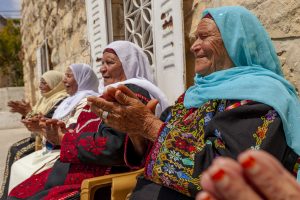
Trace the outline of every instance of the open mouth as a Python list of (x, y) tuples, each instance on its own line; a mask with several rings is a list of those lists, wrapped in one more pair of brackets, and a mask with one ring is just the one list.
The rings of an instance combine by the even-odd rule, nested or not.
[(202, 54), (200, 55), (196, 55), (196, 58), (203, 58), (207, 56)]
[(111, 77), (109, 76), (101, 76), (105, 79), (109, 79)]

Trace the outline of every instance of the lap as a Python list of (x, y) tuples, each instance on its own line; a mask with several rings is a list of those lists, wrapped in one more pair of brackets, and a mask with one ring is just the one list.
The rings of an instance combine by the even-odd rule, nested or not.
[(130, 198), (130, 200), (166, 200), (164, 199), (173, 200), (194, 200), (194, 198), (188, 197), (178, 192), (168, 188), (147, 180), (143, 178), (139, 177), (135, 188)]
[(43, 154), (43, 150), (39, 150), (39, 151), (34, 152), (22, 158), (17, 161), (12, 165), (11, 174), (9, 185), (9, 191), (16, 186), (32, 175), (39, 172), (43, 171), (52, 167), (54, 163), (58, 158), (60, 153), (60, 150), (53, 150), (51, 153)]

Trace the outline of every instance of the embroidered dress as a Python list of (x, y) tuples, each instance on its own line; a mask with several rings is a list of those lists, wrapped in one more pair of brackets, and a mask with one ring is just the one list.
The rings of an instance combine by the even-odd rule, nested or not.
[[(215, 8), (205, 9), (201, 16), (212, 19), (220, 32), (223, 44), (233, 64), (227, 69), (213, 65), (209, 66), (216, 71), (206, 75), (196, 74), (194, 83), (178, 101), (172, 111), (168, 120), (158, 133), (158, 138), (152, 149), (145, 168), (145, 179), (138, 179), (137, 188), (133, 193), (131, 200), (186, 199), (194, 199), (197, 192), (201, 190), (200, 181), (203, 170), (207, 169), (213, 159), (219, 156), (227, 156), (235, 159), (238, 154), (249, 148), (266, 150), (279, 160), (291, 173), (298, 157), (296, 153), (300, 156), (300, 137), (299, 132), (300, 102), (295, 88), (284, 78), (279, 60), (271, 40), (261, 23), (250, 11), (240, 6), (226, 6)], [(202, 42), (194, 45), (196, 58), (204, 56), (201, 48)], [(241, 100), (250, 100), (254, 102), (242, 102)], [(197, 63), (196, 68), (204, 65)], [(240, 106), (231, 106), (239, 102)], [(300, 181), (300, 169), (297, 174)], [(214, 63), (215, 59), (208, 58)], [(150, 192), (146, 188), (153, 188)], [(199, 39), (203, 39), (199, 33)]]
[[(102, 120), (89, 110), (89, 106), (86, 106), (83, 110), (78, 119), (77, 125), (73, 131), (66, 133), (61, 144), (61, 148), (60, 159), (56, 161), (53, 167), (32, 176), (20, 184), (11, 191), (9, 195), (9, 199), (27, 199), (31, 198), (38, 199), (65, 199), (71, 197), (79, 197), (81, 182), (85, 179), (108, 174), (129, 171), (133, 169), (144, 167), (145, 156), (138, 156), (133, 150), (133, 146), (125, 133), (118, 132), (102, 123)], [(143, 103), (146, 103), (151, 99), (147, 91), (137, 86), (129, 84), (127, 87), (134, 91)], [(132, 165), (128, 166), (125, 158), (124, 151), (131, 156), (130, 160)]]
[[(0, 194), (0, 200), (4, 200), (7, 198), (8, 192), (8, 188), (10, 177), (11, 172), (11, 168), (14, 162), (28, 155), (29, 155), (35, 151), (35, 139), (36, 137), (33, 133), (32, 136), (24, 139), (12, 145), (9, 150), (8, 153), (6, 161), (5, 169), (4, 174), (1, 191)], [(51, 118), (55, 110), (62, 100), (61, 100), (44, 116), (47, 118)]]
[[(235, 159), (239, 153), (249, 148), (266, 150), (275, 156), (284, 164), (286, 168), (292, 171), (297, 160), (297, 156), (286, 144), (280, 118), (278, 114), (269, 106), (259, 103), (250, 101), (242, 105), (240, 101), (222, 100), (212, 100), (197, 108), (186, 109), (183, 104), (184, 98), (183, 94), (172, 109), (165, 124), (161, 129), (158, 137), (147, 159), (145, 170), (145, 178), (158, 184), (171, 189), (167, 193), (176, 193), (176, 191), (193, 198), (201, 190), (200, 181), (202, 172), (209, 167), (213, 159), (219, 156), (227, 156)], [(133, 193), (132, 199), (148, 199), (148, 198), (141, 198), (140, 194), (144, 192), (144, 196), (148, 197), (148, 192), (140, 189)], [(156, 192), (152, 191), (153, 194), (149, 194), (150, 199), (157, 194), (162, 195), (160, 187)], [(238, 106), (233, 106), (237, 103), (241, 104)], [(233, 109), (226, 109), (231, 107)]]
[[(48, 151), (46, 150), (46, 146), (42, 149), (37, 151), (35, 151), (24, 157), (23, 157), (15, 162), (13, 164), (11, 168), (11, 176), (10, 176), (8, 192), (10, 192), (12, 188), (13, 188), (28, 178), (35, 173), (45, 170), (52, 167), (55, 161), (58, 159), (60, 152), (59, 148)], [(73, 126), (76, 121), (83, 108), (87, 103), (86, 97), (85, 99), (82, 99), (79, 103), (74, 109), (66, 118), (67, 121), (66, 126), (70, 128)]]

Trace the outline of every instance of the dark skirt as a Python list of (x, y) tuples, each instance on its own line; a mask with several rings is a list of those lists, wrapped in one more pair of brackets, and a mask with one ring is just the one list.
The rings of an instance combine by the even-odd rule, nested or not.
[(10, 177), (11, 169), (12, 164), (17, 160), (35, 151), (35, 140), (34, 136), (32, 136), (21, 140), (20, 141), (13, 144), (10, 148), (8, 152), (6, 161), (4, 173), (2, 183), (0, 194), (0, 200), (4, 200), (7, 199), (8, 193), (8, 186)]
[(194, 200), (194, 198), (189, 197), (182, 194), (176, 191), (160, 185), (145, 179), (143, 177), (139, 177), (135, 188), (131, 195), (130, 200), (180, 200)]

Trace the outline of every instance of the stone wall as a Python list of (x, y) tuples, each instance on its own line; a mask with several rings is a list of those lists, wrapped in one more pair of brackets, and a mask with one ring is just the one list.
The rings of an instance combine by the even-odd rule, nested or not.
[(32, 103), (34, 104), (36, 100), (37, 88), (39, 80), (36, 77), (37, 72), (36, 65), (37, 61), (36, 56), (36, 51), (47, 38), (48, 42), (48, 45), (50, 68), (55, 70), (64, 71), (69, 64), (77, 62), (83, 62), (90, 63), (89, 48), (87, 44), (87, 29), (85, 1), (83, 0), (22, 0), (22, 19), (21, 23), (22, 43), (24, 55), (24, 71), (25, 93), (26, 98)]
[[(90, 63), (89, 47), (87, 45), (87, 36), (85, 0), (23, 0), (22, 5), (22, 21), (21, 26), (24, 57), (24, 70), (25, 92), (26, 99), (34, 105), (36, 98), (38, 81), (36, 77), (36, 50), (47, 38), (50, 54), (50, 68), (62, 71), (71, 63), (78, 62), (85, 62)], [(282, 64), (285, 76), (300, 90), (300, 4), (300, 0), (284, 0), (280, 1), (274, 0), (196, 0), (182, 0), (184, 13), (185, 44), (186, 60), (186, 77), (188, 86), (193, 83), (193, 56), (189, 50), (191, 43), (190, 37), (196, 28), (200, 18), (200, 14), (203, 9), (207, 7), (213, 7), (225, 5), (242, 5), (253, 11), (267, 29), (273, 41)], [(118, 39), (123, 38), (124, 23), (120, 23), (120, 14), (123, 13), (122, 6), (122, 0), (113, 0), (112, 2), (114, 30), (113, 38)]]
[(212, 7), (230, 5), (241, 5), (252, 11), (260, 20), (266, 29), (274, 43), (277, 53), (281, 62), (283, 71), (287, 79), (294, 84), (298, 91), (300, 91), (300, 0), (283, 0), (279, 1), (275, 0), (204, 0), (195, 0), (194, 3), (198, 6), (194, 9), (193, 24), (191, 29), (191, 33), (196, 29), (196, 25), (199, 21), (199, 13), (205, 7)]

